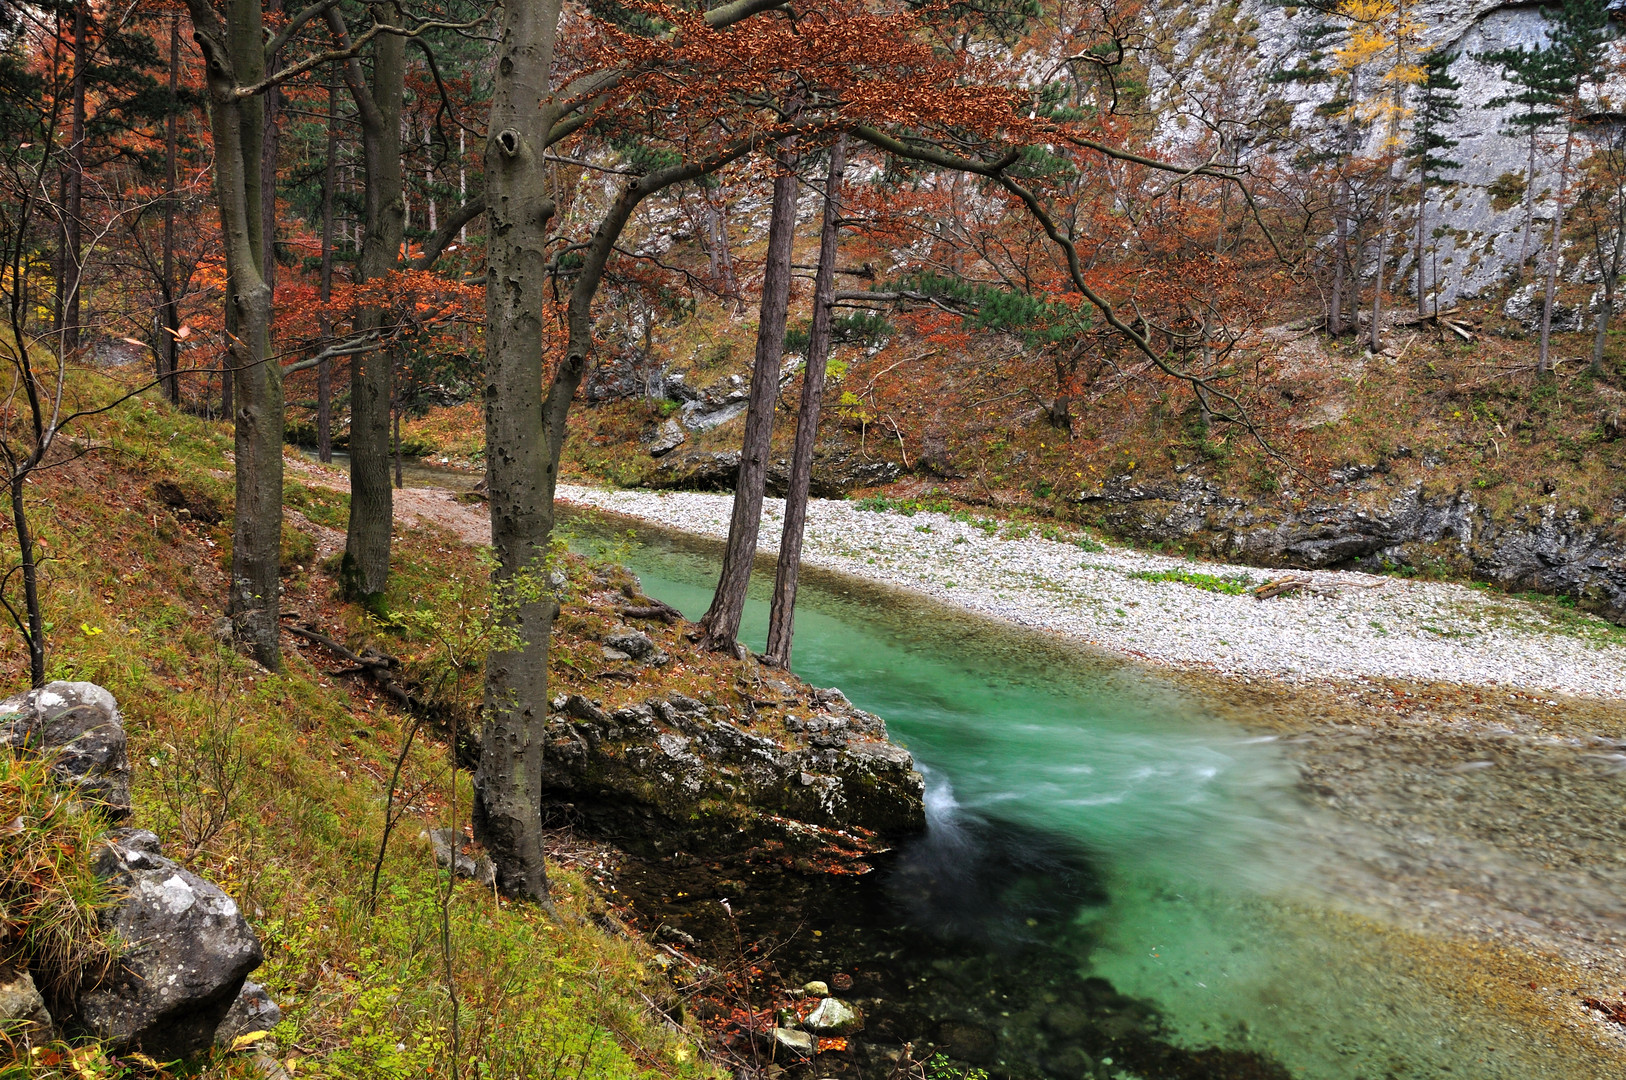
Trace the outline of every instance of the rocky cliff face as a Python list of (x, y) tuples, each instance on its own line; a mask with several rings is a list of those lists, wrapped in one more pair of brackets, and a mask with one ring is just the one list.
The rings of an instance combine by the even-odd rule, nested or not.
[[(1216, 123), (1244, 141), (1243, 156), (1263, 150), (1288, 160), (1303, 147), (1307, 134), (1327, 127), (1315, 110), (1334, 96), (1334, 83), (1273, 82), (1270, 77), (1312, 63), (1313, 44), (1306, 34), (1318, 17), (1314, 9), (1261, 0), (1198, 0), (1157, 4), (1152, 32), (1161, 44), (1152, 75), (1153, 105), (1165, 117), (1163, 137), (1172, 147), (1208, 137)], [(1461, 111), (1445, 133), (1460, 144), (1449, 155), (1463, 166), (1448, 176), (1454, 186), (1433, 193), (1429, 207), (1430, 228), (1444, 228), (1428, 261), (1438, 258), (1440, 301), (1448, 304), (1460, 295), (1476, 295), (1501, 283), (1506, 268), (1518, 259), (1525, 222), (1522, 194), (1530, 147), (1528, 140), (1504, 134), (1504, 122), (1515, 110), (1511, 107), (1492, 108), (1487, 104), (1510, 91), (1497, 68), (1474, 60), (1475, 55), (1516, 46), (1534, 47), (1546, 41), (1547, 24), (1540, 3), (1487, 0), (1423, 0), (1407, 6), (1426, 28), (1422, 37), (1429, 47), (1457, 55), (1449, 71), (1460, 83)], [(1539, 247), (1554, 216), (1561, 139), (1548, 138), (1538, 147), (1536, 196), (1532, 247)], [(1394, 220), (1399, 228), (1415, 222), (1415, 199), (1408, 193)], [(1409, 253), (1399, 251), (1399, 282), (1412, 284)], [(1383, 132), (1367, 131), (1364, 152), (1376, 153)], [(1619, 124), (1590, 125), (1601, 134), (1618, 133)]]

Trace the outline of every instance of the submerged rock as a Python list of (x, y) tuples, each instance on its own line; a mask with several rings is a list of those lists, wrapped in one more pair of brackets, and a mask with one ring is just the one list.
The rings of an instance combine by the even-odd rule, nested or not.
[(78, 790), (90, 801), (100, 805), (111, 819), (121, 819), (130, 813), (130, 768), (121, 716), (112, 693), (91, 682), (58, 682), (0, 701), (0, 745), (9, 746), (14, 752), (47, 755), (53, 758), (52, 770), (59, 782)]
[(122, 897), (102, 915), (103, 925), (125, 943), (114, 972), (77, 1001), (77, 1023), (117, 1049), (136, 1049), (161, 1060), (188, 1056), (210, 1047), (250, 974), (263, 960), (260, 942), (230, 897), (214, 885), (159, 854), (159, 839), (150, 832), (134, 831), (108, 841), (96, 861), (97, 870)]
[(864, 1026), (864, 1017), (860, 1010), (834, 997), (825, 997), (803, 1022), (809, 1030), (820, 1035), (841, 1036), (862, 1030)]
[(811, 1057), (815, 1054), (816, 1044), (813, 1036), (805, 1032), (784, 1028), (774, 1028), (774, 1047), (777, 1057), (786, 1054), (803, 1057)]

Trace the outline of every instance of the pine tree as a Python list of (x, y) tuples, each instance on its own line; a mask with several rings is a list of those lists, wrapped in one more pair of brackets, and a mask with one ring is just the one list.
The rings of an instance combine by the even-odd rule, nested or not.
[[(1458, 141), (1448, 137), (1445, 132), (1462, 106), (1456, 92), (1462, 86), (1449, 72), (1460, 53), (1432, 52), (1426, 56), (1411, 144), (1406, 155), (1418, 174), (1418, 205), (1415, 249), (1414, 253), (1418, 310), (1419, 314), (1426, 314), (1428, 292), (1425, 265), (1426, 212), (1430, 190), (1447, 184), (1440, 174), (1461, 168), (1461, 163), (1443, 155), (1458, 145)], [(1438, 281), (1437, 272), (1434, 276), (1436, 311)]]
[(1519, 265), (1520, 275), (1527, 257), (1535, 183), (1535, 140), (1542, 131), (1562, 127), (1564, 148), (1558, 186), (1555, 222), (1550, 236), (1547, 280), (1544, 296), (1538, 373), (1548, 373), (1552, 300), (1556, 288), (1565, 199), (1575, 126), (1582, 111), (1582, 91), (1587, 84), (1601, 82), (1603, 50), (1611, 34), (1608, 9), (1594, 0), (1564, 0), (1555, 14), (1543, 9), (1543, 17), (1550, 23), (1547, 44), (1530, 50), (1522, 46), (1480, 56), (1480, 61), (1500, 65), (1505, 78), (1517, 88), (1515, 92), (1492, 101), (1491, 105), (1519, 104), (1522, 110), (1508, 121), (1507, 130), (1527, 130), (1531, 141), (1526, 193), (1526, 224)]

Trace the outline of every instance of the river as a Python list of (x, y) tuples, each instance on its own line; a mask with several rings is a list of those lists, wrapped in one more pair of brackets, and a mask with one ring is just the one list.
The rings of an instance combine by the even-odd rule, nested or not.
[[(796, 977), (825, 978), (834, 965), (855, 971), (878, 1016), (868, 1036), (930, 1040), (999, 1074), (1026, 1078), (1288, 1076), (1314, 1080), (1379, 1080), (1384, 1077), (1573, 1078), (1619, 1075), (1589, 1042), (1528, 1003), (1511, 1006), (1459, 960), (1498, 947), (1494, 934), (1465, 942), (1430, 930), (1427, 903), (1384, 893), (1383, 840), (1307, 793), (1293, 739), (1269, 727), (1219, 719), (1202, 698), (1142, 668), (1115, 662), (1046, 636), (973, 619), (930, 601), (813, 573), (804, 586), (796, 621), (795, 673), (816, 686), (839, 686), (856, 705), (885, 717), (892, 736), (912, 750), (928, 782), (929, 833), (848, 901), (847, 918), (799, 913), (800, 945), (783, 945), (780, 955)], [(639, 575), (647, 592), (698, 618), (708, 604), (716, 573), (716, 546), (642, 529), (631, 543), (600, 518), (570, 516), (576, 547), (612, 551)], [(759, 650), (765, 637), (767, 583), (757, 575), (741, 638)], [(811, 1075), (885, 1075), (825, 1054)], [(823, 935), (863, 936), (864, 922), (884, 924), (879, 941), (844, 948)], [(700, 903), (667, 903), (661, 917), (704, 921)]]

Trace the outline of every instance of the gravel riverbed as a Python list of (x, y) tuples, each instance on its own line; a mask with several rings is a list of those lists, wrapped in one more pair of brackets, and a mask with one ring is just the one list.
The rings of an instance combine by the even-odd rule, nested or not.
[[(1626, 634), (1602, 620), (1474, 587), (1344, 571), (1292, 572), (1311, 581), (1308, 589), (1265, 601), (1172, 580), (1147, 579), (1170, 571), (1257, 584), (1283, 572), (1164, 556), (1058, 534), (1047, 540), (1029, 523), (1005, 523), (975, 515), (864, 509), (853, 501), (811, 500), (803, 561), (824, 568), (916, 591), (965, 610), (1074, 638), (1099, 648), (1182, 669), (1301, 683), (1332, 679), (1388, 678), (1510, 688), (1615, 699), (1626, 697)], [(665, 527), (721, 540), (727, 533), (732, 497), (724, 494), (609, 490), (561, 484), (557, 495), (572, 504), (639, 518)], [(765, 503), (761, 551), (777, 551), (784, 502), (769, 498)]]

